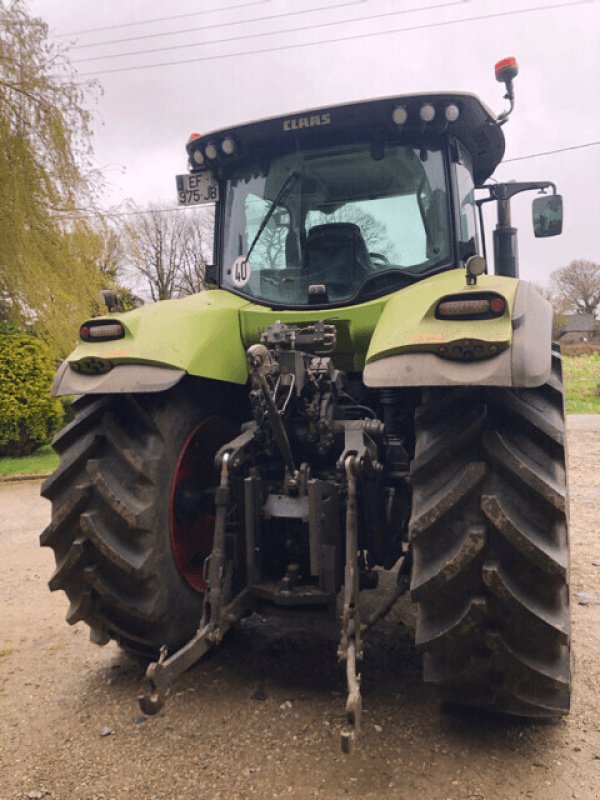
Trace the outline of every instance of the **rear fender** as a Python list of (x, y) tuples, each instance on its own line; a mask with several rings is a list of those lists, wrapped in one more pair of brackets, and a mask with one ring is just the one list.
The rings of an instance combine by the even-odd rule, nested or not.
[[(474, 287), (465, 285), (465, 273), (461, 270), (453, 270), (424, 281), (403, 291), (390, 300), (376, 327), (367, 356), (364, 377), (365, 385), (373, 388), (466, 385), (517, 387), (538, 387), (549, 379), (551, 364), (552, 307), (528, 282), (500, 276), (481, 276)], [(475, 291), (491, 291), (504, 296), (507, 305), (505, 313), (499, 318), (467, 321), (440, 320), (435, 317), (435, 309), (442, 296), (460, 294), (466, 296)], [(454, 354), (462, 351), (472, 358), (468, 360)], [(476, 349), (485, 356), (473, 356)]]
[(163, 301), (128, 312), (99, 318), (122, 323), (125, 333), (123, 338), (111, 341), (81, 342), (60, 367), (52, 388), (53, 395), (146, 392), (162, 391), (174, 385), (186, 374), (237, 384), (245, 384), (249, 376), (245, 352), (240, 333), (239, 310), (247, 301), (226, 292), (215, 290), (202, 292), (182, 299)]

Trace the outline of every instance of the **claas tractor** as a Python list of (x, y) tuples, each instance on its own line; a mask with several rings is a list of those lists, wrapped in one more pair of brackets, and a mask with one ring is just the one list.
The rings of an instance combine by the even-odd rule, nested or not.
[[(49, 586), (69, 596), (68, 623), (86, 622), (97, 645), (113, 641), (150, 659), (139, 701), (145, 714), (158, 712), (175, 680), (252, 612), (310, 616), (338, 626), (338, 655), (346, 672), (347, 700), (341, 747), (350, 752), (361, 725), (360, 664), (367, 632), (406, 592), (416, 607), (416, 647), (422, 654), (424, 680), (434, 685), (443, 701), (532, 718), (566, 714), (570, 691), (567, 510), (564, 413), (560, 354), (551, 342), (552, 308), (533, 286), (518, 277), (517, 230), (511, 225), (511, 197), (532, 189), (534, 233), (548, 237), (562, 231), (562, 201), (551, 181), (487, 183), (504, 154), (503, 127), (513, 107), (516, 60), (507, 58), (496, 66), (511, 107), (497, 116), (470, 93), (411, 94), (310, 110), (189, 137), (189, 172), (176, 178), (179, 203), (214, 207), (214, 257), (206, 276), (211, 288), (196, 294), (87, 320), (80, 328), (80, 343), (56, 373), (54, 395), (76, 395), (75, 417), (53, 441), (61, 462), (41, 492), (52, 501), (52, 518), (40, 541), (54, 550), (57, 565)], [(382, 598), (368, 615), (364, 603), (385, 569), (394, 576)], [(495, 202), (497, 222), (487, 257), (482, 206)]]

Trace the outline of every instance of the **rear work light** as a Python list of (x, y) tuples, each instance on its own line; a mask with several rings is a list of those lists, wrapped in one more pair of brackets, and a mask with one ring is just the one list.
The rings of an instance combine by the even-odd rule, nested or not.
[(125, 333), (124, 328), (121, 323), (112, 321), (107, 322), (97, 321), (99, 322), (90, 321), (83, 324), (80, 329), (79, 334), (81, 339), (86, 342), (95, 341), (106, 341), (120, 339), (124, 337)]
[(440, 300), (435, 310), (436, 319), (455, 320), (480, 320), (500, 317), (505, 313), (507, 305), (505, 298), (500, 295), (489, 293), (480, 293), (476, 294), (448, 296)]

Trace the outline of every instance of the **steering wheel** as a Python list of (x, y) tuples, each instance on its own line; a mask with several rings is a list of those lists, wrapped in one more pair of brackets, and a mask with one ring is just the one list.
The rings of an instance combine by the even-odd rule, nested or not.
[(383, 254), (375, 252), (369, 252), (369, 256), (371, 259), (375, 259), (384, 265), (389, 265), (390, 263), (389, 259)]
[(279, 286), (280, 282), (279, 278), (271, 274), (264, 272), (260, 272), (260, 284), (268, 284), (274, 286)]
[(291, 284), (297, 282), (297, 277), (286, 275), (284, 270), (279, 271), (284, 274), (275, 274), (271, 271), (264, 270), (259, 273), (261, 283), (278, 287), (282, 285)]

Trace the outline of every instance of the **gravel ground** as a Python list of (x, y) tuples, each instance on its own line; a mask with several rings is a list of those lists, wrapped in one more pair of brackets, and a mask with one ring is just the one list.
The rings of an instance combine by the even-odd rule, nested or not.
[(363, 731), (359, 751), (350, 759), (339, 754), (339, 729), (343, 719), (344, 677), (335, 657), (335, 643), (323, 632), (252, 618), (230, 642), (180, 679), (163, 713), (150, 719), (141, 715), (135, 700), (144, 666), (121, 653), (113, 644), (101, 649), (89, 643), (85, 625), (70, 627), (63, 621), (68, 602), (62, 593), (51, 594), (45, 585), (54, 567), (51, 551), (38, 547), (38, 535), (49, 519), (49, 505), (39, 497), (39, 482), (0, 484), (0, 598), (2, 613), (0, 644), (0, 800), (104, 800), (128, 798), (147, 800), (239, 800), (247, 798), (428, 798), (432, 800), (512, 800), (520, 797), (553, 800), (600, 798), (600, 524), (598, 520), (598, 490), (600, 486), (600, 416), (569, 417), (569, 450), (571, 487), (573, 624), (575, 659), (575, 685), (572, 714), (555, 723), (526, 724), (473, 713), (442, 713), (429, 689), (421, 684), (419, 658), (412, 645), (413, 613), (407, 600), (370, 635), (363, 670)]

